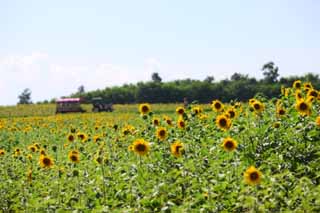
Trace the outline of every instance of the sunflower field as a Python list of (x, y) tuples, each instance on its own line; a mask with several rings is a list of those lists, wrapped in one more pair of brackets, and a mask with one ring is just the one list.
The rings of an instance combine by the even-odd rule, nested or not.
[(139, 105), (117, 105), (114, 113), (93, 113), (53, 115), (54, 106), (25, 106), (18, 108), (0, 107), (0, 165), (0, 211), (51, 212), (75, 211), (80, 212), (320, 212), (320, 93), (308, 82), (295, 81), (291, 88), (282, 88), (282, 96), (268, 100), (261, 96), (254, 97), (246, 103), (235, 102), (225, 103), (215, 99), (208, 105), (191, 104), (187, 107), (175, 104), (167, 105), (143, 103)]

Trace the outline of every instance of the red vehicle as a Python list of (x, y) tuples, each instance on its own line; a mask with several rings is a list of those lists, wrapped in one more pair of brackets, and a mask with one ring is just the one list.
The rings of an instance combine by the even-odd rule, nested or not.
[(63, 99), (58, 99), (56, 102), (56, 114), (59, 113), (79, 112), (85, 112), (85, 110), (80, 106), (81, 100), (80, 98), (61, 98)]

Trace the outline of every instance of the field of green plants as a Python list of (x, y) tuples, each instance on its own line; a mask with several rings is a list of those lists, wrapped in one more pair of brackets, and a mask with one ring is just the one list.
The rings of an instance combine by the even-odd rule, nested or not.
[(163, 105), (159, 104), (116, 105), (113, 113), (91, 113), (54, 115), (54, 105), (35, 105), (11, 107), (0, 107), (0, 211), (53, 212), (77, 211), (84, 212), (320, 212), (320, 93), (309, 83), (296, 81), (291, 88), (283, 88), (281, 96), (268, 101), (261, 96), (254, 97), (246, 103), (233, 102), (224, 104), (217, 99), (206, 105), (191, 104), (186, 108), (178, 104)]

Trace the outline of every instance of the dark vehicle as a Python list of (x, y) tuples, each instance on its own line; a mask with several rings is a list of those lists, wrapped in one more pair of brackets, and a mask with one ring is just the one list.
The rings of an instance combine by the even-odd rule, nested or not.
[(85, 110), (81, 108), (80, 104), (81, 102), (80, 98), (63, 98), (56, 101), (56, 114), (59, 113), (63, 113), (80, 112), (85, 112)]
[(95, 112), (104, 112), (102, 111), (108, 112), (112, 112), (113, 110), (113, 104), (111, 103), (105, 103), (101, 97), (97, 97), (93, 98), (91, 102), (92, 102), (93, 106), (92, 111)]

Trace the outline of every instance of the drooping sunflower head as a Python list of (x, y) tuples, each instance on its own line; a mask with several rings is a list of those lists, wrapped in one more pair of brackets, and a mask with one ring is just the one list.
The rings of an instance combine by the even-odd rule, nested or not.
[(229, 137), (228, 137), (224, 139), (222, 144), (222, 148), (223, 147), (225, 151), (230, 152), (234, 151), (237, 147), (238, 144), (237, 143), (235, 140)]
[(144, 115), (148, 114), (151, 110), (151, 108), (150, 104), (146, 103), (143, 103), (139, 105), (139, 112)]
[(176, 109), (176, 113), (179, 115), (183, 115), (185, 112), (185, 111), (184, 107), (177, 107)]
[(216, 120), (216, 124), (219, 129), (226, 131), (226, 130), (230, 129), (231, 125), (231, 121), (226, 115), (222, 114), (222, 115), (217, 116)]
[(177, 141), (170, 145), (172, 155), (174, 155), (176, 157), (181, 157), (184, 152), (184, 145), (179, 141)]
[(68, 157), (70, 161), (74, 163), (78, 163), (80, 162), (80, 158), (79, 153), (77, 150), (73, 150), (69, 152)]
[(224, 107), (224, 106), (221, 101), (217, 100), (212, 101), (212, 105), (211, 103), (212, 108), (215, 112), (219, 112), (223, 111)]
[(183, 129), (186, 127), (186, 124), (182, 117), (180, 117), (177, 122), (177, 124), (178, 128)]
[(168, 134), (166, 128), (162, 127), (159, 127), (156, 131), (156, 137), (160, 140), (164, 140), (166, 139)]
[(43, 168), (51, 168), (54, 164), (54, 163), (53, 159), (48, 156), (44, 155), (40, 155), (39, 162), (40, 166)]
[(310, 115), (311, 113), (311, 106), (310, 102), (304, 101), (306, 100), (300, 99), (302, 100), (297, 100), (296, 105), (295, 104), (296, 109), (300, 114), (304, 116), (306, 115)]
[(244, 180), (247, 184), (252, 185), (256, 185), (260, 183), (262, 178), (262, 173), (257, 169), (253, 166), (251, 166), (245, 171), (244, 176)]
[(143, 139), (138, 139), (133, 142), (133, 151), (137, 154), (141, 156), (143, 156), (147, 154), (148, 154), (148, 153), (150, 149), (150, 147), (149, 142), (148, 142)]

